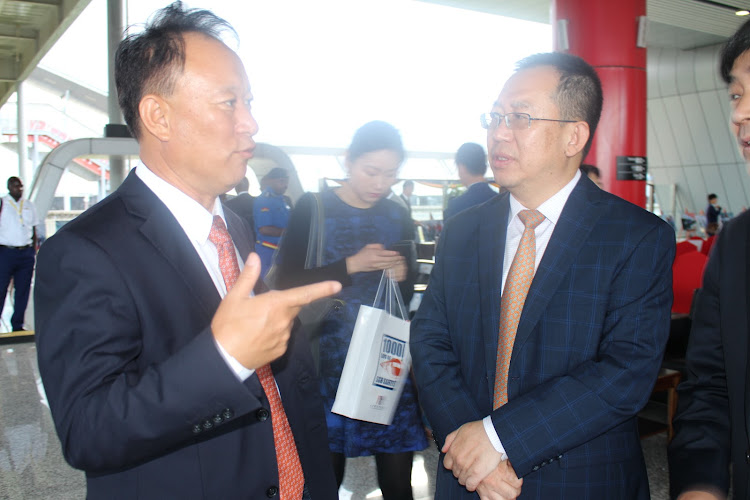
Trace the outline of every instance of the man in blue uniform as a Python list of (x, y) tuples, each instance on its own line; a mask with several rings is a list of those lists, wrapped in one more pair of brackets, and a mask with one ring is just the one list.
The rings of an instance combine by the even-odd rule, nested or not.
[(288, 188), (289, 176), (285, 169), (276, 166), (263, 179), (264, 191), (255, 201), (253, 209), (255, 224), (256, 243), (255, 250), (261, 258), (261, 276), (265, 277), (271, 266), (274, 252), (278, 246), (282, 234), (288, 223), (291, 208), (288, 198), (283, 195)]

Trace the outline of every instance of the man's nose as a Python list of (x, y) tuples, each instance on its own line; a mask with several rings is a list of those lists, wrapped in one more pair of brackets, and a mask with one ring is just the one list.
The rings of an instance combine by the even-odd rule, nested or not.
[(251, 112), (249, 105), (243, 104), (238, 107), (237, 126), (237, 131), (240, 133), (246, 133), (252, 136), (258, 132), (259, 128), (258, 124)]

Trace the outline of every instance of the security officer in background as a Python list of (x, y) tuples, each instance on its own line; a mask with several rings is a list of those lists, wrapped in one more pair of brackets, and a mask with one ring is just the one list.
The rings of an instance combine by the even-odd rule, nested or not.
[(282, 234), (288, 223), (291, 206), (291, 200), (284, 195), (288, 187), (289, 175), (285, 169), (276, 166), (262, 180), (264, 190), (262, 194), (256, 198), (253, 206), (256, 240), (255, 250), (261, 258), (261, 277), (265, 277), (272, 264), (273, 255), (278, 246)]
[(24, 186), (21, 180), (17, 177), (10, 177), (7, 182), (8, 193), (0, 202), (0, 287), (3, 303), (12, 277), (15, 289), (14, 300), (14, 312), (11, 318), (12, 331), (24, 331), (24, 317), (27, 306), (34, 267), (38, 237), (43, 237), (43, 230), (33, 203), (22, 198)]

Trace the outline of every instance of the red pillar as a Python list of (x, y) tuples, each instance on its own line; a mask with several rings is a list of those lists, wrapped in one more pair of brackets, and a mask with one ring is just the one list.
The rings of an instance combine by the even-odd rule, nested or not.
[[(555, 50), (580, 56), (597, 69), (603, 87), (604, 101), (602, 113), (591, 150), (584, 162), (596, 165), (602, 173), (603, 186), (606, 190), (642, 207), (646, 205), (646, 116), (646, 49), (637, 46), (640, 16), (646, 16), (646, 0), (624, 0), (612, 1), (590, 0), (551, 0), (551, 15)], [(568, 49), (563, 46), (565, 37), (558, 20), (566, 20)]]

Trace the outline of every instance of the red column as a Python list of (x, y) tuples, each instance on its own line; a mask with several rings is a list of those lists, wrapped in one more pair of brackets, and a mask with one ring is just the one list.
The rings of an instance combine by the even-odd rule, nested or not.
[[(604, 106), (591, 150), (584, 162), (596, 165), (601, 170), (604, 189), (642, 207), (646, 204), (645, 179), (646, 137), (646, 49), (637, 46), (639, 16), (646, 16), (646, 0), (624, 0), (612, 1), (590, 0), (551, 0), (551, 15), (555, 50), (578, 55), (595, 67), (602, 83), (604, 95)], [(567, 20), (567, 50), (563, 45), (564, 39), (559, 20)]]

